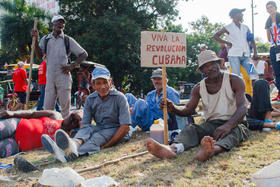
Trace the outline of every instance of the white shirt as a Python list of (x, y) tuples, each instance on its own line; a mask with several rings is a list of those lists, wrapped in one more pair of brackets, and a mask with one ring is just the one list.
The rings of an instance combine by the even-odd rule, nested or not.
[(241, 23), (240, 28), (233, 22), (230, 24), (225, 26), (225, 28), (229, 33), (227, 40), (232, 43), (232, 47), (230, 49), (229, 47), (228, 56), (244, 56), (249, 57), (250, 53), (249, 46), (247, 39), (247, 33), (249, 29), (246, 25), (242, 24)]
[(255, 69), (258, 73), (260, 76), (262, 74), (263, 76), (265, 67), (265, 61), (261, 60), (258, 60), (258, 62), (254, 62), (255, 66)]

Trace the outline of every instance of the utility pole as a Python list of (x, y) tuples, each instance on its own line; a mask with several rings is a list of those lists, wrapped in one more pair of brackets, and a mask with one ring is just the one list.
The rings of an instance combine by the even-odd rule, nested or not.
[(251, 4), (252, 14), (252, 32), (254, 35), (254, 7), (255, 9), (254, 4), (254, 0), (251, 0)]

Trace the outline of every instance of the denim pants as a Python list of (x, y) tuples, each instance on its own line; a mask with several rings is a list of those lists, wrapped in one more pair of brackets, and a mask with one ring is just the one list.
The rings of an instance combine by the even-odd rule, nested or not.
[(240, 67), (240, 65), (244, 67), (248, 75), (251, 75), (255, 74), (257, 75), (256, 69), (255, 71), (254, 68), (252, 72), (250, 72), (251, 65), (250, 64), (250, 59), (249, 57), (241, 56), (230, 56), (228, 57), (230, 64), (230, 65), (232, 69), (232, 73), (237, 74), (239, 76), (241, 76)]
[(278, 90), (278, 94), (279, 94), (280, 86), (280, 64), (279, 60), (277, 63), (276, 60), (276, 56), (275, 47), (271, 47), (270, 50), (270, 61), (271, 59), (273, 69), (275, 74), (275, 78), (276, 86)]

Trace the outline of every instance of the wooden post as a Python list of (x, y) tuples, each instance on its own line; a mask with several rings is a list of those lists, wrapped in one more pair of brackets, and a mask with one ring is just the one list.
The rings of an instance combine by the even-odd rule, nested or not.
[[(163, 109), (164, 119), (164, 144), (167, 145), (168, 145), (168, 127), (167, 112), (167, 105), (165, 105)], [(167, 102), (166, 86), (167, 85), (166, 72), (166, 67), (162, 67), (162, 83), (163, 93), (163, 97), (166, 104)]]
[[(28, 103), (30, 95), (30, 88), (32, 77), (32, 68), (34, 59), (34, 55), (35, 43), (36, 38), (37, 37), (33, 36), (32, 41), (31, 51), (30, 62), (29, 74), (28, 87), (26, 99), (25, 109), (28, 109)], [(35, 19), (34, 22), (34, 26), (33, 28), (34, 30), (37, 29), (37, 19)]]

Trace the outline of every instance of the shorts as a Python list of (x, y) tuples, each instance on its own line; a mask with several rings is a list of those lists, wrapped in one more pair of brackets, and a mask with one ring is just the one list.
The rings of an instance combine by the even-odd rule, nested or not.
[(26, 104), (26, 92), (16, 92), (20, 101), (20, 103), (25, 104)]

